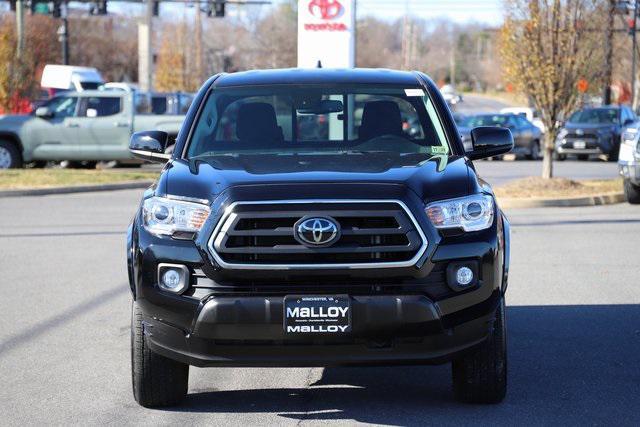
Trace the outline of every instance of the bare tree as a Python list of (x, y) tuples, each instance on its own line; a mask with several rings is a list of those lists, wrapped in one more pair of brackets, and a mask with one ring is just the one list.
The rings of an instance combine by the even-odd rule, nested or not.
[(586, 26), (596, 12), (597, 6), (595, 0), (505, 0), (506, 15), (502, 35), (501, 51), (504, 71), (508, 81), (529, 97), (540, 112), (546, 129), (542, 173), (542, 178), (551, 178), (553, 174), (552, 160), (555, 140), (558, 132), (557, 122), (567, 116), (576, 106), (579, 100), (578, 81), (583, 78), (590, 82), (602, 73), (592, 60), (593, 42)]

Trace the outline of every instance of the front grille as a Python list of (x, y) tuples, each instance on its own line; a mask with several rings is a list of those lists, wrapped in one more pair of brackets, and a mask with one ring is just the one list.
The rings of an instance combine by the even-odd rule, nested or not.
[[(405, 205), (398, 201), (288, 201), (284, 202), (237, 202), (232, 205), (213, 232), (209, 246), (212, 254), (218, 263), (227, 268), (359, 268), (408, 266), (414, 264), (426, 248), (426, 238)], [(341, 227), (341, 237), (329, 247), (309, 247), (299, 242), (294, 236), (294, 225), (303, 218), (308, 216), (330, 217)]]
[(598, 136), (596, 134), (586, 133), (582, 134), (572, 133), (568, 133), (565, 137), (565, 139), (569, 141), (578, 140), (595, 142), (598, 140)]

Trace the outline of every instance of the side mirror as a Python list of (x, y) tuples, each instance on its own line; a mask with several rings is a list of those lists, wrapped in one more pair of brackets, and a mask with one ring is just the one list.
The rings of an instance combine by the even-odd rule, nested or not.
[(168, 133), (161, 131), (143, 131), (135, 133), (131, 136), (129, 147), (130, 152), (136, 157), (145, 160), (159, 162), (163, 162), (171, 158), (171, 154), (166, 154), (165, 151), (168, 139)]
[(623, 124), (625, 126), (627, 126), (634, 123), (634, 120), (629, 118), (625, 120)]
[(498, 127), (477, 127), (471, 130), (471, 138), (473, 150), (467, 153), (467, 157), (473, 160), (495, 156), (507, 153), (512, 150), (514, 144), (513, 137), (509, 129)]
[(37, 117), (45, 119), (53, 118), (54, 117), (54, 113), (48, 108), (50, 107), (43, 106), (38, 108), (37, 108), (35, 112), (36, 117)]

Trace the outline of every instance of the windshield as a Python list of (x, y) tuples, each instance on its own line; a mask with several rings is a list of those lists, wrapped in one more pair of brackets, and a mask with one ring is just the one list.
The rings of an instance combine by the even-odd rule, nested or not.
[(470, 119), (469, 125), (470, 127), (489, 126), (506, 126), (509, 121), (509, 115), (478, 115)]
[(597, 124), (618, 124), (618, 111), (610, 108), (600, 108), (596, 109), (588, 109), (577, 111), (571, 115), (568, 121), (574, 123)]
[(414, 165), (434, 155), (446, 155), (450, 153), (443, 129), (432, 103), (421, 88), (367, 86), (313, 85), (276, 85), (268, 86), (235, 87), (215, 89), (207, 99), (195, 126), (186, 156), (190, 159), (220, 156), (291, 155), (338, 155), (355, 153), (361, 155), (386, 153), (395, 156), (411, 155)]
[(458, 113), (454, 113), (453, 115), (454, 119), (455, 122), (458, 127), (470, 127), (473, 117), (471, 116), (466, 116)]

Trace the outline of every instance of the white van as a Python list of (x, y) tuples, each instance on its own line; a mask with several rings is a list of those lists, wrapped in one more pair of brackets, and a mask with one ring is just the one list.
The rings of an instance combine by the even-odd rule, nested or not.
[(79, 92), (85, 90), (93, 90), (104, 84), (104, 80), (97, 69), (90, 67), (85, 67), (47, 64), (44, 68), (41, 79), (41, 88), (53, 90), (53, 92), (66, 91), (74, 91)]

